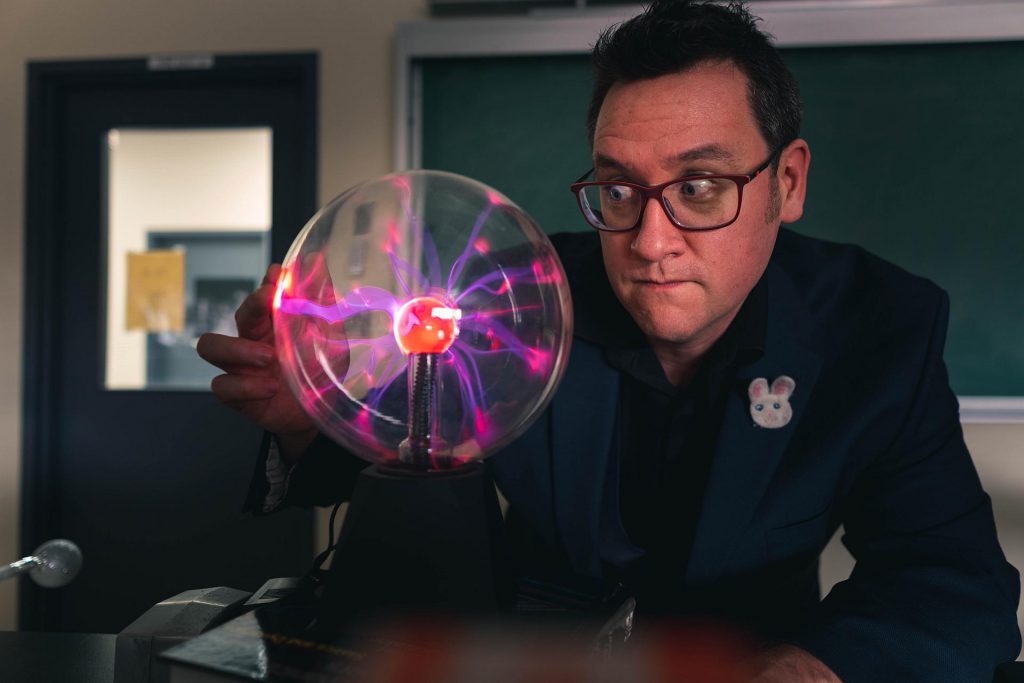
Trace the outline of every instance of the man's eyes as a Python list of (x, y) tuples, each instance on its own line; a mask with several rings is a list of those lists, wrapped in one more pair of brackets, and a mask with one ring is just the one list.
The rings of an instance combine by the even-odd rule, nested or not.
[[(670, 199), (690, 202), (710, 199), (719, 194), (727, 181), (719, 178), (691, 178), (666, 187), (665, 193)], [(610, 184), (600, 186), (604, 201), (615, 203), (621, 203), (634, 200), (638, 193), (636, 189), (628, 185)]]
[(712, 197), (720, 191), (723, 183), (722, 179), (710, 178), (705, 179), (693, 178), (679, 183), (668, 188), (667, 191), (671, 191), (673, 196), (683, 200), (698, 200)]
[(607, 185), (602, 187), (603, 191), (607, 198), (614, 202), (621, 202), (630, 200), (636, 191), (632, 188), (625, 185)]

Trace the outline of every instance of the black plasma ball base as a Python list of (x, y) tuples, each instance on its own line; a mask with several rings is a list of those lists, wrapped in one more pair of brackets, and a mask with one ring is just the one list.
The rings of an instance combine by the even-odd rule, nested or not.
[(482, 463), (476, 462), (442, 473), (416, 473), (371, 466), (359, 474), (329, 572), (323, 600), (323, 622), (338, 623), (362, 617), (422, 615), (495, 615), (511, 605), (514, 593), (504, 539), (503, 524), (495, 488)]

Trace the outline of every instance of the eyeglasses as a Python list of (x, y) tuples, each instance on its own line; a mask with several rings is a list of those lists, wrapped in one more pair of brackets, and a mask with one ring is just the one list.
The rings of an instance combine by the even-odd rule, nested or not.
[(657, 199), (672, 223), (683, 230), (711, 230), (728, 226), (738, 218), (742, 202), (743, 188), (768, 168), (781, 150), (775, 150), (765, 162), (749, 174), (733, 175), (699, 175), (687, 176), (655, 186), (649, 186), (619, 181), (598, 181), (582, 182), (595, 171), (590, 170), (569, 187), (577, 197), (580, 209), (588, 222), (598, 230), (616, 232), (631, 231), (640, 225), (649, 199)]

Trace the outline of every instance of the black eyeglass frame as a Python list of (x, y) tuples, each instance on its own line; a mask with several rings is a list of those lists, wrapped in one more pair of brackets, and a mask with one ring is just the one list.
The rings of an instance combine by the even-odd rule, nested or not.
[[(738, 218), (742, 205), (744, 187), (755, 179), (767, 169), (781, 152), (782, 147), (772, 152), (766, 161), (748, 174), (709, 174), (684, 176), (655, 186), (649, 186), (623, 181), (583, 181), (594, 172), (594, 167), (589, 170), (570, 186), (569, 190), (576, 195), (578, 207), (589, 225), (602, 232), (628, 232), (636, 229), (641, 224), (649, 199), (656, 199), (669, 219), (677, 228), (690, 231), (704, 231), (720, 229), (734, 223)], [(734, 216), (728, 221), (708, 227), (694, 227), (683, 225), (675, 218), (663, 195), (664, 189), (687, 180), (727, 179), (734, 182), (738, 188), (737, 207)], [(589, 218), (582, 193), (585, 188), (591, 186), (624, 186), (632, 188), (640, 193), (642, 200), (636, 222), (630, 228), (613, 228), (598, 226)]]

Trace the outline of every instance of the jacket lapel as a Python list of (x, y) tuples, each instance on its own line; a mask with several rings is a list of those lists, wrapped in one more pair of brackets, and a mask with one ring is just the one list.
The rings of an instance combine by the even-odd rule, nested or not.
[[(822, 365), (819, 337), (810, 312), (802, 305), (800, 294), (786, 275), (772, 263), (766, 273), (769, 294), (769, 308), (765, 352), (761, 359), (738, 372), (735, 384), (730, 390), (687, 571), (687, 584), (709, 580), (720, 574), (742, 569), (742, 559), (735, 556), (745, 544), (737, 542), (747, 529), (764, 494), (808, 405)], [(770, 383), (781, 374), (794, 378), (796, 388), (790, 399), (794, 415), (785, 427), (770, 429), (756, 426), (750, 414), (747, 387), (755, 378), (764, 377)]]
[(619, 381), (617, 372), (605, 363), (602, 349), (577, 339), (574, 343), (571, 359), (560, 389), (551, 406), (553, 469), (553, 504), (558, 532), (575, 572), (598, 577), (601, 571), (599, 540), (602, 496), (611, 450), (616, 447), (614, 443)]

